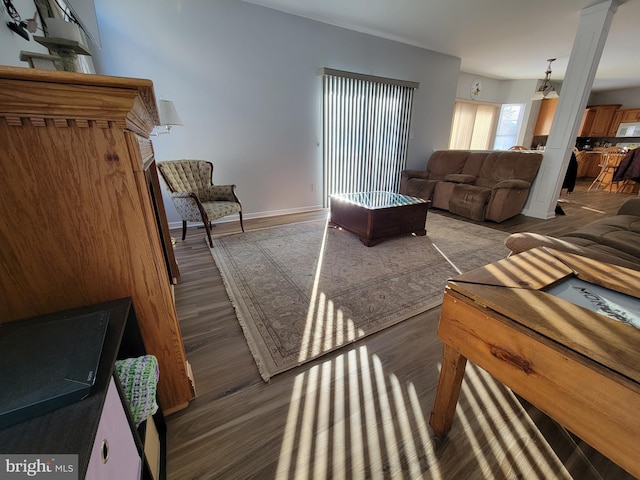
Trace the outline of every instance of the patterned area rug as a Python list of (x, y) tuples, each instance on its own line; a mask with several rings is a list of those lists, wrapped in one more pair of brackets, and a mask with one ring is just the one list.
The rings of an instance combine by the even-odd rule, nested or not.
[(365, 247), (354, 234), (328, 226), (326, 221), (311, 221), (217, 237), (211, 250), (261, 375), (264, 380), (312, 359), (440, 305), (446, 281), (457, 274), (506, 257), (509, 251), (502, 245), (507, 234), (484, 227), (452, 219), (430, 212), (427, 218), (427, 236), (419, 237), (408, 235), (388, 239), (372, 247)]

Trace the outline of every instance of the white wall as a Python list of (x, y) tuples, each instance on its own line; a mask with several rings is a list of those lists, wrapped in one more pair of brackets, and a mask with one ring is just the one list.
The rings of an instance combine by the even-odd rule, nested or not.
[(625, 89), (612, 90), (592, 93), (589, 100), (589, 105), (610, 104), (622, 104), (621, 108), (640, 108), (640, 88), (629, 88)]
[[(13, 21), (6, 11), (4, 3), (0, 3), (0, 65), (28, 67), (28, 63), (19, 60), (20, 51), (34, 52), (48, 54), (48, 49), (33, 40), (31, 33), (29, 42), (15, 33), (6, 26), (7, 21)], [(23, 20), (31, 18), (36, 10), (33, 0), (12, 0), (13, 5)], [(42, 31), (37, 31), (35, 36), (43, 36)], [(41, 26), (40, 21), (38, 17), (38, 25)]]
[[(247, 217), (299, 211), (321, 207), (321, 190), (313, 191), (312, 184), (322, 185), (321, 78), (316, 75), (319, 66), (421, 82), (415, 95), (408, 168), (424, 168), (430, 150), (447, 147), (460, 59), (297, 17), (235, 0), (95, 0), (103, 47), (93, 55), (96, 71), (104, 74), (148, 78), (154, 82), (157, 97), (172, 100), (185, 125), (173, 128), (172, 134), (153, 138), (158, 161), (177, 158), (199, 158), (211, 160), (215, 163), (214, 178), (216, 183), (235, 183)], [(171, 204), (166, 202), (170, 224), (180, 220)]]

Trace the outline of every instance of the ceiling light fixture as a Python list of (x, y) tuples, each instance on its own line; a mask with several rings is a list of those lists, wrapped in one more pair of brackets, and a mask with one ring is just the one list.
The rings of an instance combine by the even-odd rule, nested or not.
[(549, 64), (545, 73), (545, 78), (542, 84), (538, 89), (532, 98), (532, 100), (538, 100), (558, 98), (559, 95), (553, 86), (550, 81), (551, 69), (551, 63), (557, 59), (554, 58), (552, 59), (547, 59)]

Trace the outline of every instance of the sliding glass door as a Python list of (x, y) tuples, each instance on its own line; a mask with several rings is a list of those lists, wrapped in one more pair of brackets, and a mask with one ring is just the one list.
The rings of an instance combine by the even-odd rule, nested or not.
[(326, 69), (322, 69), (323, 77), (324, 183), (325, 207), (328, 203), (328, 197), (333, 194), (372, 191), (383, 191), (398, 192), (401, 172), (406, 166), (413, 94), (417, 84)]

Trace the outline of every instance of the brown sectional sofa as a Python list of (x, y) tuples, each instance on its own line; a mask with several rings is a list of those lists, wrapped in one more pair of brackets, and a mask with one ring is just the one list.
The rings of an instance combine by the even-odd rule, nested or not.
[(433, 153), (428, 161), (426, 170), (406, 170), (402, 172), (400, 193), (432, 200), (432, 207), (447, 210), (455, 214), (478, 221), (488, 220), (501, 222), (520, 213), (525, 204), (531, 184), (537, 173), (543, 156), (539, 152), (506, 151), (440, 150)]
[(537, 247), (548, 247), (584, 256), (605, 262), (631, 268), (640, 271), (640, 198), (631, 198), (626, 201), (614, 216), (595, 221), (575, 231), (557, 238), (528, 232), (512, 234), (505, 241), (505, 245), (515, 254)]

